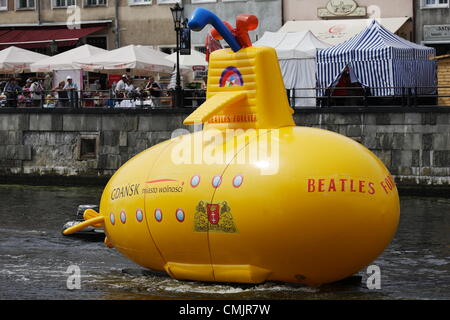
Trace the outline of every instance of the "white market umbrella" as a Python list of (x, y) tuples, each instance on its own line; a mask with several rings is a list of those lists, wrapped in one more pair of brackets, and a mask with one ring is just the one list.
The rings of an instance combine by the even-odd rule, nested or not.
[(30, 72), (30, 65), (41, 60), (48, 58), (49, 56), (38, 53), (28, 50), (13, 46), (12, 46), (0, 51), (0, 73), (15, 73)]
[[(191, 50), (191, 54), (189, 55), (180, 55), (179, 58), (180, 67), (187, 67), (192, 69), (193, 68), (201, 66), (202, 67), (206, 68), (208, 67), (208, 63), (206, 60), (206, 55), (200, 52), (195, 50)], [(177, 59), (176, 52), (167, 56), (167, 59), (174, 63), (176, 63)]]
[(129, 69), (140, 71), (167, 73), (171, 73), (173, 69), (174, 64), (163, 57), (161, 53), (148, 47), (139, 45), (130, 45), (103, 53), (95, 55), (91, 57), (77, 60), (73, 62), (73, 66), (88, 71), (107, 71)]
[(31, 72), (51, 72), (57, 70), (69, 70), (74, 69), (73, 65), (72, 65), (75, 60), (82, 59), (87, 59), (97, 54), (105, 53), (109, 51), (97, 47), (86, 44), (86, 45), (81, 46), (47, 58), (39, 61), (31, 65)]

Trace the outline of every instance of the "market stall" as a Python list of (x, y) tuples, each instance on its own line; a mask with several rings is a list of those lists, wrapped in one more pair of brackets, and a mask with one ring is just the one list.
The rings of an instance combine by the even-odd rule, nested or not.
[(344, 43), (318, 51), (317, 56), (317, 71), (318, 83), (321, 88), (320, 94), (324, 95), (327, 89), (340, 77), (347, 67), (351, 68), (361, 84), (370, 88), (371, 94), (375, 96), (386, 96), (401, 95), (405, 88), (412, 88), (420, 94), (431, 94), (435, 92), (436, 64), (432, 59), (435, 54), (435, 49), (410, 42), (392, 33), (374, 19), (367, 28), (357, 35)]
[(254, 43), (254, 46), (267, 46), (275, 48), (278, 58), (286, 89), (290, 89), (291, 105), (298, 107), (307, 106), (315, 106), (316, 86), (316, 52), (321, 49), (328, 48), (329, 45), (319, 40), (309, 31), (305, 32), (284, 33), (278, 32), (266, 32), (261, 39)]

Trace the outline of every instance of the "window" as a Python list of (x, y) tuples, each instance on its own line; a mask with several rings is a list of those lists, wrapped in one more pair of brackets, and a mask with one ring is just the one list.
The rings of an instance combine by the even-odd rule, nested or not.
[(152, 0), (128, 0), (130, 6), (131, 5), (137, 5), (148, 4), (152, 4)]
[(35, 9), (35, 0), (16, 0), (16, 9)]
[(85, 0), (85, 6), (106, 6), (107, 2), (106, 0)]
[(53, 7), (57, 8), (62, 7), (60, 8), (65, 8), (71, 6), (75, 6), (76, 4), (76, 0), (53, 0)]
[(157, 4), (171, 4), (180, 3), (181, 5), (181, 0), (157, 0)]
[(77, 159), (80, 160), (95, 159), (97, 156), (98, 149), (99, 143), (99, 137), (95, 135), (83, 135), (78, 137), (77, 146)]
[(217, 2), (217, 0), (191, 0), (192, 5), (193, 4), (202, 3)]
[(100, 48), (107, 50), (107, 37), (105, 36), (90, 36), (86, 37), (86, 44), (87, 44)]
[(8, 10), (8, 0), (0, 0), (0, 11), (7, 10)]
[(423, 8), (448, 8), (449, 6), (449, 0), (423, 0)]

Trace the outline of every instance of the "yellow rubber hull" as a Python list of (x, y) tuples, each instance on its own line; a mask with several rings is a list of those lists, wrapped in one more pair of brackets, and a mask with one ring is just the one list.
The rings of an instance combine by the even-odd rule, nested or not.
[(127, 257), (146, 268), (165, 271), (174, 278), (207, 281), (254, 283), (274, 280), (315, 285), (332, 282), (348, 277), (368, 265), (388, 246), (396, 231), (399, 219), (399, 200), (397, 190), (389, 172), (377, 157), (362, 145), (342, 135), (319, 129), (289, 126), (279, 129), (256, 129), (227, 136), (225, 132), (213, 132), (203, 131), (170, 140), (142, 152), (123, 165), (110, 180), (101, 198), (100, 213), (105, 219), (105, 231), (111, 244)]

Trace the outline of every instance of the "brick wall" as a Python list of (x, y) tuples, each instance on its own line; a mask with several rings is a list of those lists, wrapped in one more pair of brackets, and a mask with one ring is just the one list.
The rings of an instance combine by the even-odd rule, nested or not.
[(450, 112), (375, 112), (371, 113), (299, 113), (295, 115), (297, 125), (302, 125), (321, 128), (336, 132), (350, 137), (366, 146), (380, 158), (394, 176), (397, 183), (406, 185), (439, 186), (450, 186)]
[[(440, 96), (448, 96), (446, 97), (439, 97), (438, 104), (442, 106), (450, 106), (450, 55), (448, 55), (438, 60), (438, 87), (439, 85), (438, 94)], [(442, 88), (447, 87), (449, 88)]]

